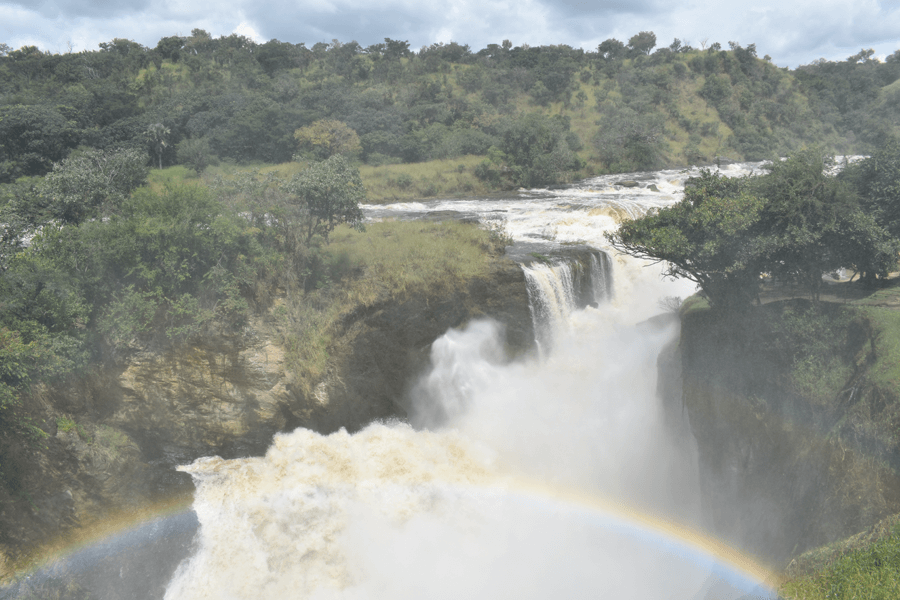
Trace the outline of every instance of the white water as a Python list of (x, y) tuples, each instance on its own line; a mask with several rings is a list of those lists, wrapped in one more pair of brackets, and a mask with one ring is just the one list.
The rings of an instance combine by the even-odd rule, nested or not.
[[(552, 343), (542, 357), (508, 363), (497, 326), (485, 320), (446, 334), (432, 345), (432, 367), (413, 392), (411, 424), (374, 424), (353, 436), (342, 431), (325, 437), (303, 429), (277, 437), (266, 457), (240, 460), (202, 459), (186, 468), (199, 484), (194, 507), (201, 524), (197, 552), (177, 572), (166, 599), (412, 598), (701, 598), (710, 585), (712, 561), (691, 554), (611, 515), (568, 502), (566, 494), (605, 500), (668, 521), (701, 525), (695, 450), (681, 423), (670, 423), (656, 392), (656, 362), (660, 349), (677, 335), (675, 322), (645, 322), (659, 311), (659, 298), (690, 294), (692, 286), (659, 280), (659, 270), (620, 257), (615, 260), (614, 293), (595, 292), (607, 302), (578, 310), (566, 285), (565, 266), (531, 265), (528, 278), (544, 306)], [(474, 212), (486, 220), (501, 210), (508, 230), (523, 244), (540, 239), (544, 250), (563, 240), (603, 248), (602, 230), (615, 225), (609, 214), (633, 214), (674, 201), (679, 192), (670, 172), (655, 178), (666, 194), (630, 190), (609, 200), (612, 190), (592, 191), (594, 182), (554, 196), (536, 193), (506, 201), (449, 201), (431, 204), (430, 209)], [(716, 598), (736, 598), (742, 593), (731, 587)], [(409, 205), (394, 210), (408, 215)]]

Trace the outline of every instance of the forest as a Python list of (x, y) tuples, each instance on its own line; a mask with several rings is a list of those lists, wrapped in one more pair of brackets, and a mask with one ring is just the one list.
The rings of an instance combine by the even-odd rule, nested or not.
[[(380, 301), (407, 285), (396, 266), (385, 266), (378, 280), (394, 287), (361, 291), (337, 285), (360, 273), (362, 260), (332, 250), (335, 242), (364, 230), (361, 204), (400, 198), (477, 195), (563, 184), (593, 175), (748, 160), (772, 160), (767, 176), (727, 180), (707, 171), (687, 184), (684, 201), (623, 225), (610, 241), (627, 254), (667, 262), (670, 274), (694, 280), (714, 309), (742, 310), (757, 301), (762, 274), (800, 285), (802, 293), (818, 300), (823, 275), (847, 267), (874, 287), (896, 268), (900, 239), (900, 50), (880, 61), (865, 49), (841, 62), (819, 60), (792, 70), (777, 67), (752, 44), (659, 45), (653, 32), (640, 32), (625, 42), (610, 38), (591, 51), (565, 45), (513, 47), (507, 40), (478, 50), (451, 41), (412, 50), (407, 42), (387, 38), (380, 44), (255, 42), (237, 34), (216, 38), (196, 29), (188, 36), (165, 37), (152, 49), (122, 38), (101, 44), (98, 50), (64, 54), (0, 45), (0, 498), (21, 497), (11, 455), (38, 449), (52, 428), (40, 421), (48, 413), (32, 399), (39, 386), (60, 386), (142, 351), (157, 352), (216, 336), (238, 336), (253, 316), (271, 310), (279, 297), (286, 332), (279, 341), (298, 370), (326, 369), (330, 328), (338, 328), (345, 308)], [(449, 290), (464, 277), (456, 272), (479, 262), (441, 248), (403, 276)], [(501, 254), (506, 240), (502, 231), (444, 232), (442, 241), (482, 254)], [(868, 155), (853, 164), (836, 162), (834, 155)], [(382, 237), (408, 235), (402, 227), (387, 227)], [(838, 178), (826, 173), (833, 166), (843, 167)]]
[[(99, 50), (60, 54), (0, 45), (0, 301), (0, 415), (7, 433), (41, 435), (18, 399), (34, 382), (61, 379), (142, 347), (165, 347), (211, 331), (235, 331), (280, 289), (316, 290), (339, 276), (327, 252), (328, 235), (339, 222), (362, 227), (360, 205), (368, 196), (359, 169), (389, 169), (407, 164), (450, 161), (461, 183), (451, 193), (497, 190), (551, 185), (594, 174), (743, 159), (759, 160), (816, 148), (760, 181), (785, 180), (788, 168), (806, 173), (807, 204), (821, 206), (827, 193), (840, 199), (794, 233), (794, 246), (771, 231), (766, 243), (743, 244), (743, 236), (791, 219), (782, 214), (764, 218), (757, 204), (745, 223), (711, 222), (709, 214), (688, 214), (678, 225), (707, 237), (673, 249), (637, 230), (646, 220), (624, 228), (619, 240), (634, 253), (668, 260), (677, 274), (696, 279), (709, 298), (751, 298), (760, 271), (782, 264), (780, 275), (815, 281), (840, 262), (872, 277), (885, 274), (898, 243), (893, 210), (882, 200), (863, 200), (866, 186), (879, 186), (881, 196), (892, 197), (897, 158), (890, 141), (900, 128), (900, 51), (881, 62), (867, 50), (840, 62), (818, 61), (792, 71), (776, 67), (751, 44), (693, 48), (678, 41), (659, 48), (653, 32), (639, 32), (626, 43), (610, 38), (592, 52), (566, 46), (514, 47), (507, 41), (475, 51), (458, 43), (436, 44), (413, 51), (407, 42), (389, 39), (365, 48), (355, 42), (306, 45), (272, 40), (260, 45), (239, 34), (214, 38), (200, 29), (188, 36), (163, 37), (153, 49), (122, 38), (100, 44)], [(840, 182), (822, 184), (821, 158), (827, 153), (868, 153), (878, 149), (887, 170), (855, 168)], [(689, 190), (685, 207), (715, 193), (723, 203), (753, 193), (712, 178)], [(735, 247), (760, 249), (753, 258), (718, 252), (698, 267), (697, 248), (710, 248), (723, 233)], [(388, 179), (397, 192), (426, 196), (442, 188), (404, 173)], [(802, 239), (809, 266), (782, 259), (796, 255)], [(803, 236), (822, 223), (831, 228), (811, 241)], [(821, 252), (839, 233), (845, 237), (829, 254)], [(803, 201), (783, 210), (804, 214)]]
[(365, 165), (383, 165), (480, 156), (474, 175), (493, 188), (542, 186), (593, 174), (712, 162), (717, 158), (759, 160), (817, 143), (838, 154), (865, 153), (883, 132), (900, 127), (900, 53), (877, 61), (868, 50), (838, 62), (820, 60), (793, 70), (776, 67), (751, 44), (692, 48), (676, 40), (659, 48), (653, 32), (639, 32), (626, 43), (610, 38), (592, 52), (564, 45), (514, 47), (507, 41), (475, 51), (466, 45), (437, 43), (414, 51), (406, 41), (390, 40), (364, 48), (355, 42), (306, 45), (272, 40), (261, 45), (237, 34), (214, 38), (201, 29), (188, 36), (162, 38), (154, 49), (121, 38), (100, 44), (99, 50), (49, 55), (32, 46), (15, 50), (0, 45), (0, 182), (10, 183), (23, 176), (41, 176), (79, 147), (108, 151), (135, 149), (145, 153), (156, 168), (180, 164), (200, 171), (221, 160), (240, 164), (281, 163), (333, 153), (340, 143)]

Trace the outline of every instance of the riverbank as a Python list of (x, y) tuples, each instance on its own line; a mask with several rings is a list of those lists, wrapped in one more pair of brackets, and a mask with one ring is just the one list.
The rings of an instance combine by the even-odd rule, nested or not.
[(26, 404), (32, 409), (31, 419), (44, 431), (40, 445), (6, 440), (3, 449), (5, 476), (0, 492), (0, 528), (3, 532), (0, 564), (7, 578), (92, 535), (94, 526), (164, 503), (184, 502), (193, 489), (189, 476), (173, 468), (202, 456), (238, 457), (263, 455), (275, 433), (305, 427), (325, 434), (344, 428), (353, 431), (377, 419), (403, 418), (405, 386), (427, 362), (431, 343), (448, 329), (485, 315), (507, 324), (507, 341), (511, 354), (525, 352), (533, 339), (522, 270), (503, 256), (503, 239), (474, 225), (454, 222), (388, 222), (371, 224), (365, 234), (341, 227), (334, 231), (321, 257), (330, 266), (328, 285), (307, 292), (284, 288), (236, 334), (203, 337), (163, 351), (142, 350), (114, 363), (95, 365), (88, 374), (56, 384), (36, 386)]

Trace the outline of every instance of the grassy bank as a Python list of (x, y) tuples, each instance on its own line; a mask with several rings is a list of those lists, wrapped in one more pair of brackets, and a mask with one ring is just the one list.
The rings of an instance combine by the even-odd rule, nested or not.
[(383, 203), (421, 198), (484, 195), (492, 192), (491, 188), (474, 176), (473, 170), (485, 157), (469, 155), (452, 159), (435, 160), (419, 163), (395, 164), (375, 166), (369, 165), (361, 165), (360, 173), (367, 191), (369, 203)]
[(502, 253), (503, 241), (500, 236), (471, 224), (452, 222), (433, 223), (421, 222), (383, 222), (369, 225), (365, 234), (343, 226), (335, 230), (323, 254), (330, 280), (329, 284), (302, 295), (290, 294), (273, 309), (288, 362), (287, 368), (307, 392), (321, 379), (328, 365), (330, 349), (346, 318), (352, 311), (388, 300), (401, 302), (415, 293), (439, 299), (472, 279), (487, 276), (496, 257)]
[[(385, 164), (376, 166), (361, 164), (359, 170), (369, 203), (380, 204), (438, 197), (482, 196), (498, 192), (473, 175), (474, 168), (485, 158), (478, 156), (467, 156), (451, 159), (445, 159), (416, 163)], [(168, 184), (191, 183), (202, 183), (203, 179), (219, 177), (230, 178), (239, 173), (258, 171), (262, 174), (274, 173), (278, 177), (287, 179), (305, 169), (308, 163), (290, 162), (278, 164), (268, 164), (238, 165), (225, 163), (207, 168), (201, 178), (185, 167), (177, 166), (151, 171), (149, 182), (154, 189), (161, 189)]]
[(900, 597), (900, 514), (880, 522), (869, 530), (847, 539), (804, 554), (792, 563), (787, 572), (787, 579), (778, 591), (787, 600), (891, 600)]

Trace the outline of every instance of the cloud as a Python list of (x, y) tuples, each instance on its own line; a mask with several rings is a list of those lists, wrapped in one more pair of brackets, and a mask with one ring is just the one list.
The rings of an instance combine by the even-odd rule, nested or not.
[(382, 41), (386, 37), (408, 41), (413, 49), (433, 43), (454, 41), (470, 45), (475, 50), (508, 38), (515, 45), (563, 44), (591, 49), (612, 36), (625, 42), (639, 31), (655, 31), (659, 46), (668, 46), (675, 37), (699, 47), (701, 41), (755, 43), (760, 54), (770, 54), (780, 66), (797, 66), (821, 57), (840, 60), (870, 46), (880, 55), (892, 54), (899, 44), (895, 33), (900, 30), (900, 1), (856, 0), (759, 0), (753, 4), (732, 0), (710, 3), (697, 0), (668, 4), (658, 0), (439, 0), (428, 4), (415, 0), (385, 0), (375, 5), (365, 0), (277, 0), (264, 4), (243, 0), (200, 0), (188, 3), (182, 0), (42, 0), (0, 0), (0, 41), (16, 48), (29, 44), (54, 52), (65, 51), (71, 41), (77, 50), (95, 49), (97, 44), (120, 36), (153, 48), (162, 36), (187, 35), (196, 27), (218, 36), (238, 32), (258, 40), (278, 39), (286, 42), (313, 44), (337, 39), (344, 42), (355, 40), (364, 46)]
[(150, 5), (150, 0), (66, 0), (62, 1), (50, 0), (44, 0), (36, 2), (25, 0), (9, 0), (3, 3), (35, 12), (46, 18), (54, 19), (61, 18), (78, 18), (87, 17), (102, 18), (146, 10)]

